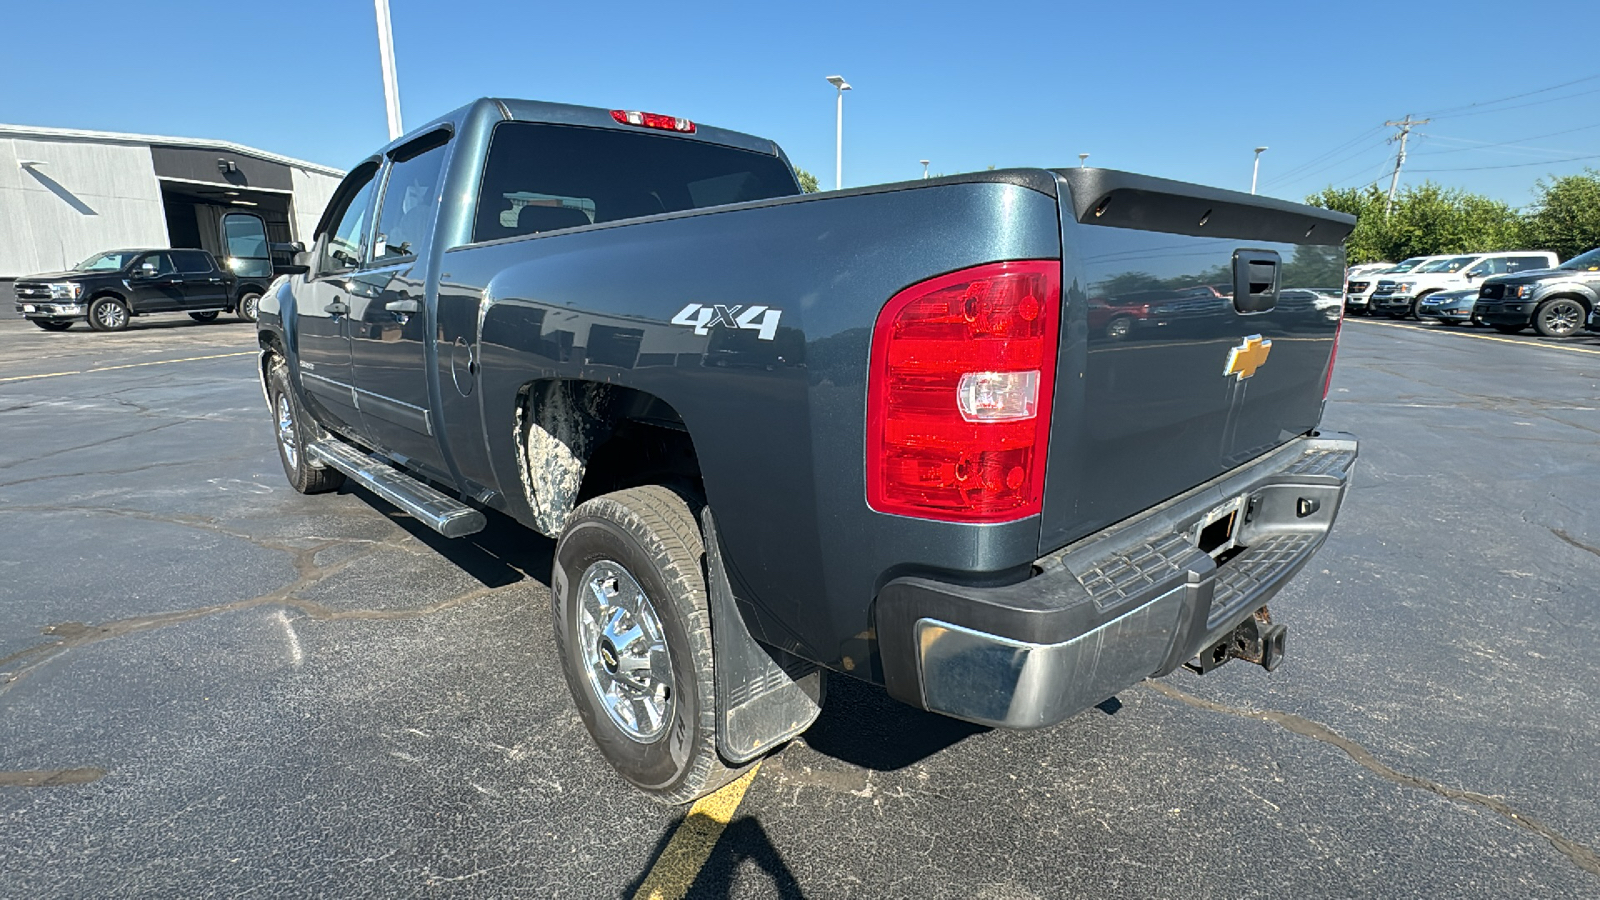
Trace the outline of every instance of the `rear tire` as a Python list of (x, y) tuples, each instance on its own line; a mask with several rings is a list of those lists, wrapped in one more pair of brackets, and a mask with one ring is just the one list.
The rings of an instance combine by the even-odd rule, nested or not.
[(261, 294), (251, 291), (239, 298), (237, 309), (237, 315), (242, 319), (249, 322), (257, 322), (259, 305)]
[(70, 329), (73, 323), (70, 321), (59, 321), (51, 320), (33, 319), (32, 322), (38, 327), (44, 330), (54, 332), (61, 332)]
[(219, 316), (219, 311), (211, 310), (213, 311), (193, 312), (189, 313), (189, 316), (196, 321), (202, 323), (209, 323), (215, 321)]
[(740, 771), (721, 760), (716, 748), (716, 716), (710, 612), (701, 561), (705, 552), (697, 520), (683, 497), (664, 486), (652, 485), (622, 490), (588, 500), (574, 511), (557, 544), (551, 581), (554, 630), (566, 680), (582, 720), (606, 760), (622, 777), (662, 804), (685, 804), (731, 781)]
[(1533, 324), (1536, 331), (1543, 337), (1568, 337), (1583, 328), (1588, 317), (1587, 312), (1581, 303), (1573, 299), (1565, 297), (1557, 297), (1541, 303), (1533, 315)]
[(113, 296), (96, 298), (90, 305), (87, 319), (92, 330), (104, 332), (119, 332), (127, 329), (131, 316), (128, 307), (121, 299)]
[(322, 429), (307, 416), (290, 388), (286, 365), (279, 359), (271, 364), (268, 376), (268, 396), (273, 416), (279, 457), (292, 488), (303, 494), (317, 494), (336, 490), (343, 485), (345, 478), (343, 473), (331, 468), (313, 466), (307, 456), (307, 446), (323, 436)]
[(1127, 338), (1132, 329), (1132, 318), (1127, 316), (1118, 316), (1107, 323), (1104, 330), (1108, 339), (1119, 340)]

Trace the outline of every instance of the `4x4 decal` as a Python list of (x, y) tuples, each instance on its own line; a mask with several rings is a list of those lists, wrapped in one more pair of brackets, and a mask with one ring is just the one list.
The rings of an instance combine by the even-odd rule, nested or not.
[(757, 330), (759, 339), (769, 341), (774, 339), (782, 311), (761, 305), (706, 305), (691, 303), (678, 312), (671, 320), (672, 324), (693, 327), (696, 335), (707, 335), (712, 327), (720, 326), (734, 329)]

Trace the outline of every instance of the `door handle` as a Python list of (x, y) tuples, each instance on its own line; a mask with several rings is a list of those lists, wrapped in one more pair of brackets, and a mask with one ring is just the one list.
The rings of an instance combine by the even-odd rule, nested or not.
[(323, 309), (332, 316), (348, 315), (350, 309), (348, 305), (341, 300), (336, 299), (327, 304)]
[(391, 301), (384, 306), (387, 311), (405, 314), (414, 314), (421, 311), (421, 305), (416, 299), (410, 298), (405, 298)]

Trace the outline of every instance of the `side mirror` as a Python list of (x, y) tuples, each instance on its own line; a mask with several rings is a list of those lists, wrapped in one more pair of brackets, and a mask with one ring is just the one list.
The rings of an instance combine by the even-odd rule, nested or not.
[(1464, 273), (1466, 280), (1470, 282), (1476, 278), (1477, 274), (1471, 271)]
[(276, 271), (280, 274), (301, 275), (309, 273), (311, 260), (310, 254), (302, 248), (295, 251), (290, 264), (277, 267)]

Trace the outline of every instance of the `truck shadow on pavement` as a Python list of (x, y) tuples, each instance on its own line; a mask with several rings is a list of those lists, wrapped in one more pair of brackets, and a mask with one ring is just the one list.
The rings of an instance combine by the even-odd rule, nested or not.
[(824, 708), (816, 722), (798, 739), (816, 752), (852, 765), (877, 771), (892, 771), (904, 768), (936, 754), (974, 735), (989, 732), (990, 728), (913, 708), (891, 698), (883, 688), (840, 675), (830, 674)]
[(696, 871), (657, 872), (659, 866), (676, 867), (692, 863), (687, 860), (662, 860), (673, 837), (683, 831), (704, 828), (712, 831), (718, 826), (702, 814), (692, 813), (665, 829), (650, 857), (650, 865), (619, 895), (626, 900), (636, 897), (648, 879), (655, 875), (684, 888), (683, 896), (693, 898), (732, 898), (740, 869), (752, 863), (771, 884), (771, 893), (753, 888), (748, 872), (738, 879), (741, 895), (775, 896), (784, 900), (804, 900), (805, 895), (798, 880), (757, 818), (747, 816), (733, 820), (721, 832), (712, 851)]
[(532, 579), (544, 585), (549, 585), (555, 542), (523, 526), (507, 515), (486, 510), (487, 526), (479, 533), (460, 538), (444, 537), (364, 488), (348, 483), (339, 492), (358, 495), (375, 509), (381, 511), (400, 528), (488, 588), (506, 587), (526, 579)]

